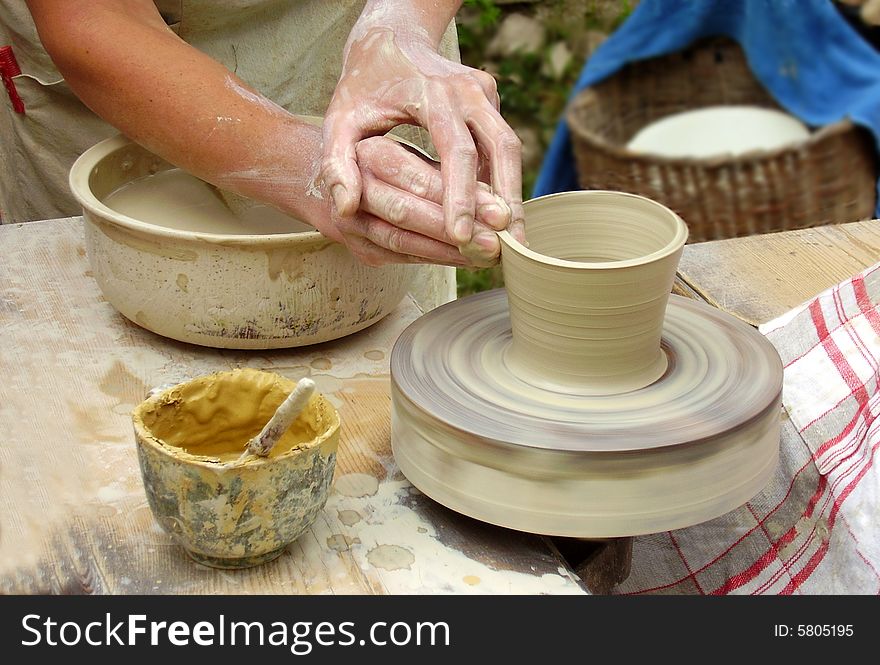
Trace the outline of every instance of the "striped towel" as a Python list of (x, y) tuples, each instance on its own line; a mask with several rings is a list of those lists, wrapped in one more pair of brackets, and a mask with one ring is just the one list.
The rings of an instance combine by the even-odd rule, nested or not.
[(743, 507), (695, 527), (635, 538), (631, 577), (618, 588), (618, 593), (741, 594), (880, 594), (880, 473), (873, 463), (880, 440), (880, 390), (880, 263), (760, 328), (778, 351), (785, 365), (783, 429), (780, 464), (768, 488)]

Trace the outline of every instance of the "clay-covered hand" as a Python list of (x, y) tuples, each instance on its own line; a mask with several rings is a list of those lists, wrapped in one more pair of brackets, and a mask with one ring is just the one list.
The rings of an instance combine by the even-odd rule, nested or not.
[(443, 183), (441, 173), (433, 166), (390, 138), (374, 137), (358, 142), (356, 149), (359, 185), (361, 189), (360, 206), (353, 215), (341, 216), (333, 209), (327, 225), (319, 225), (319, 229), (326, 235), (345, 244), (354, 255), (369, 266), (389, 263), (431, 263), (458, 266), (488, 266), (498, 261), (500, 246), (495, 228), (504, 228), (510, 216), (508, 207), (484, 186), (478, 188), (475, 197), (478, 213), (472, 240), (460, 247), (449, 236), (443, 222)]
[(493, 76), (446, 59), (438, 54), (439, 35), (422, 24), (431, 20), (432, 10), (426, 9), (408, 16), (404, 8), (420, 4), (416, 2), (395, 2), (393, 13), (387, 0), (371, 0), (348, 39), (341, 77), (325, 117), (323, 128), (324, 145), (322, 177), (330, 191), (340, 219), (352, 218), (361, 205), (369, 205), (358, 161), (358, 142), (367, 137), (381, 135), (399, 124), (414, 123), (428, 129), (441, 160), (443, 224), (447, 238), (460, 247), (468, 245), (480, 227), (475, 227), (480, 159), (487, 161), (493, 192), (502, 198), (510, 210), (510, 218), (504, 223), (516, 237), (522, 239), (521, 142), (499, 113), (499, 100)]

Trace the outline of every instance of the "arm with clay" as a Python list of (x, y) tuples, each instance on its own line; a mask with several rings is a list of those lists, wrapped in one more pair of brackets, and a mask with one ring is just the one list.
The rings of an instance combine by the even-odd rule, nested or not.
[(347, 42), (342, 74), (325, 118), (323, 176), (342, 220), (356, 213), (363, 201), (364, 181), (360, 178), (357, 145), (364, 137), (382, 134), (398, 124), (412, 122), (428, 129), (441, 159), (444, 222), (448, 237), (465, 251), (471, 243), (480, 242), (485, 230), (474, 223), (482, 211), (478, 178), (481, 157), (487, 162), (492, 188), (505, 202), (510, 214), (497, 229), (508, 227), (513, 235), (523, 241), (523, 215), (521, 181), (521, 142), (499, 113), (500, 103), (494, 78), (490, 74), (444, 59), (438, 52), (439, 41), (462, 2), (453, 0), (369, 0)]
[[(248, 87), (222, 65), (181, 40), (165, 24), (151, 0), (28, 0), (41, 40), (73, 91), (97, 114), (149, 150), (214, 185), (272, 205), (307, 222), (331, 238), (345, 244), (364, 262), (374, 265), (390, 262), (425, 262), (458, 265), (470, 264), (444, 234), (440, 203), (441, 177), (434, 168), (388, 138), (374, 138), (357, 148), (366, 203), (342, 230), (318, 179), (322, 149), (321, 129), (303, 122)], [(482, 200), (490, 206), (496, 200), (487, 191)], [(475, 262), (493, 260), (490, 250)]]

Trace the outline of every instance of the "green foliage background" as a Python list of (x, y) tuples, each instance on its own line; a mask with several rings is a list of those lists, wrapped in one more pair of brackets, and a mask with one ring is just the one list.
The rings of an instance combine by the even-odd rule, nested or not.
[[(540, 164), (540, 159), (550, 142), (556, 125), (563, 112), (570, 91), (597, 35), (610, 34), (632, 12), (633, 0), (548, 0), (537, 3), (498, 4), (493, 0), (465, 0), (457, 21), (462, 61), (470, 66), (491, 71), (496, 78), (504, 117), (515, 130), (531, 130), (538, 138), (539, 156), (523, 166), (523, 194), (528, 199), (534, 186)], [(504, 17), (513, 11), (536, 17), (544, 26), (546, 37), (543, 48), (538, 53), (516, 53), (501, 59), (494, 58), (486, 51)], [(458, 271), (458, 292), (460, 296), (502, 286), (500, 268), (488, 269)], [(566, 43), (573, 56), (561, 76), (557, 78), (546, 73), (551, 48), (560, 41)]]

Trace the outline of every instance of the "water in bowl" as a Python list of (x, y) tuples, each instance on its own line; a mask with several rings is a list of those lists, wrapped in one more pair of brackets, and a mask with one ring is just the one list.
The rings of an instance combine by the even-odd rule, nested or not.
[(293, 233), (315, 231), (312, 227), (268, 205), (223, 192), (177, 167), (131, 181), (109, 194), (104, 200), (104, 204), (119, 213), (153, 225), (193, 232), (233, 235), (255, 235)]

